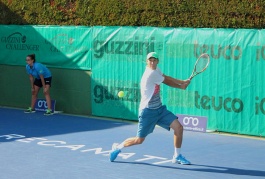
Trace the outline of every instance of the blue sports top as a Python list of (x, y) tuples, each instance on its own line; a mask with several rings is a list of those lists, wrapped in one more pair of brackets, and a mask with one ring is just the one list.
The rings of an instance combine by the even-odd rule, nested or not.
[(35, 62), (32, 67), (28, 65), (26, 65), (26, 70), (28, 74), (33, 76), (34, 77), (38, 79), (40, 79), (40, 76), (38, 75), (43, 75), (44, 78), (48, 78), (52, 76), (51, 73), (48, 68), (44, 65), (40, 63)]

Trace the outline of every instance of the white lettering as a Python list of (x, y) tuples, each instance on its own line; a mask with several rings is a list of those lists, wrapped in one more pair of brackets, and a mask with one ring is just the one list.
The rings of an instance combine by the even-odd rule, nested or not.
[(4, 135), (0, 136), (1, 137), (6, 137), (7, 141), (8, 140), (15, 138), (23, 138), (26, 136), (15, 134), (7, 134), (9, 135)]
[(27, 138), (15, 140), (21, 142), (29, 143), (36, 140), (48, 140), (44, 138), (37, 138), (33, 137), (31, 138)]
[[(35, 137), (27, 138), (26, 139), (24, 135), (14, 134), (6, 134), (8, 135), (4, 135), (0, 136), (0, 137), (4, 137), (8, 140), (13, 139), (13, 138), (18, 140), (15, 140), (19, 142), (30, 143), (37, 140), (38, 140), (37, 144), (39, 145), (46, 146), (52, 146), (58, 148), (68, 148), (74, 151), (82, 148), (86, 146), (84, 145), (63, 145), (67, 143), (65, 141), (47, 140), (49, 139)], [(148, 155), (144, 155), (144, 158), (141, 158), (137, 160), (134, 161), (138, 162), (152, 160), (159, 160), (151, 164), (157, 165), (172, 162), (169, 159), (162, 157)], [(102, 151), (102, 148), (91, 148), (93, 149), (80, 150), (80, 152), (89, 152), (94, 151), (96, 155), (97, 154), (102, 154), (102, 156), (109, 156), (109, 154), (111, 151), (112, 150)], [(128, 159), (135, 155), (137, 153), (119, 153), (121, 154), (117, 155), (123, 159)], [(197, 130), (199, 130), (198, 127)]]
[(95, 151), (95, 155), (96, 154), (110, 153), (112, 151), (110, 150), (101, 152), (102, 150), (102, 148), (96, 148), (92, 149), (83, 150), (80, 152), (86, 152)]
[(123, 159), (127, 159), (133, 156), (134, 155), (136, 154), (134, 153), (121, 153), (117, 156), (119, 156)]
[(144, 155), (146, 158), (135, 160), (138, 161), (143, 161), (155, 159), (165, 160), (168, 158), (164, 158), (155, 156), (148, 155)]
[(58, 148), (64, 148), (62, 147), (69, 148), (72, 150), (77, 150), (85, 146), (86, 145), (69, 145), (65, 146), (54, 146)]
[[(67, 143), (63, 141), (44, 141), (36, 143), (39, 145), (50, 146), (55, 146), (56, 144), (54, 143), (65, 144)], [(52, 144), (49, 144), (50, 143)]]

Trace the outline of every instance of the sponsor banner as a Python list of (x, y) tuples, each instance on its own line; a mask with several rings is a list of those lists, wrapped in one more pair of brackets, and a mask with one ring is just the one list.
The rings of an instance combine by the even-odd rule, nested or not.
[(179, 122), (183, 125), (184, 130), (199, 132), (206, 132), (207, 126), (207, 117), (201, 116), (195, 116), (187, 115), (177, 114)]
[[(37, 99), (36, 103), (35, 104), (35, 110), (38, 111), (45, 111), (47, 110), (47, 106), (46, 99)], [(56, 111), (55, 110), (55, 108), (56, 100), (51, 100), (51, 104), (52, 112)]]
[(32, 26), (0, 25), (0, 49), (1, 53), (0, 64), (15, 65), (26, 65), (25, 60), (27, 55), (34, 53), (36, 56), (36, 60), (50, 67), (74, 69), (91, 70), (91, 47), (92, 41), (91, 35), (92, 35), (90, 27), (58, 26)]
[[(203, 53), (209, 53), (211, 60), (210, 64), (206, 71), (194, 78), (186, 90), (175, 89), (161, 84), (161, 98), (163, 103), (171, 111), (175, 114), (192, 114), (198, 116), (208, 116), (207, 128), (213, 130), (244, 134), (248, 134), (261, 136), (265, 136), (265, 123), (264, 119), (265, 111), (265, 98), (264, 94), (265, 86), (263, 84), (265, 56), (265, 30), (243, 29), (233, 29), (167, 28), (145, 27), (101, 27), (99, 26), (92, 29), (93, 38), (92, 49), (93, 73), (91, 83), (92, 115), (133, 120), (137, 120), (138, 110), (141, 97), (140, 94), (140, 80), (146, 66), (146, 55), (150, 52), (154, 51), (158, 53), (159, 57), (159, 67), (164, 74), (182, 80), (189, 78), (194, 66), (196, 59)], [(185, 126), (196, 130), (206, 131), (206, 123), (203, 129), (199, 126)], [(117, 95), (119, 91), (124, 91), (124, 97), (120, 99)], [(200, 122), (204, 119), (198, 118)]]
[[(161, 99), (168, 109), (174, 113), (191, 114), (198, 116), (208, 116), (207, 129), (242, 134), (265, 136), (265, 94), (264, 76), (265, 66), (265, 29), (237, 29), (183, 28), (136, 27), (100, 26), (88, 27), (38, 26), (20, 26), (0, 25), (0, 49), (1, 53), (0, 64), (17, 65), (25, 65), (26, 54), (35, 53), (38, 61), (50, 67), (75, 69), (80, 70), (92, 70), (91, 81), (91, 103), (92, 115), (131, 120), (138, 120), (138, 109), (141, 97), (140, 92), (140, 80), (146, 66), (146, 55), (154, 50), (159, 56), (159, 67), (164, 74), (182, 80), (189, 78), (197, 58), (203, 53), (208, 53), (211, 60), (210, 64), (206, 71), (194, 78), (186, 90), (171, 88), (166, 85), (161, 85)], [(120, 99), (117, 95), (119, 91), (124, 91), (124, 97)]]

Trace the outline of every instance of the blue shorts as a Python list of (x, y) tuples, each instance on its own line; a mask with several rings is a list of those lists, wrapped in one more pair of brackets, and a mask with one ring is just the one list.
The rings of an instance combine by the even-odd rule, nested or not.
[(171, 112), (167, 110), (166, 106), (164, 105), (157, 109), (152, 109), (146, 108), (144, 109), (139, 111), (139, 115), (138, 119), (139, 121), (138, 126), (137, 137), (143, 138), (147, 136), (148, 134), (152, 133), (156, 125), (158, 125), (163, 128), (168, 130), (169, 132), (171, 123), (178, 118), (178, 117)]

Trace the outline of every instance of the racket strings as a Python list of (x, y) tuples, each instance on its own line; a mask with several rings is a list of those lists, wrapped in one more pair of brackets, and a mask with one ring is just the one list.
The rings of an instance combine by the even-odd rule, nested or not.
[(204, 55), (202, 56), (201, 56), (196, 65), (195, 71), (198, 73), (203, 71), (208, 65), (209, 59), (208, 55)]

